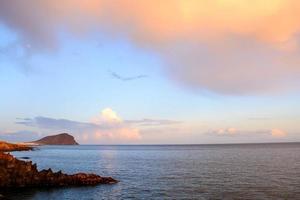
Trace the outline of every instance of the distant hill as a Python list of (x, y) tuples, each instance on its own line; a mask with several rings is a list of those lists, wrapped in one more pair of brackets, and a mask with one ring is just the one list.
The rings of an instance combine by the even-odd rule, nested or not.
[(15, 144), (9, 143), (2, 141), (0, 141), (0, 152), (18, 151), (26, 151), (31, 150), (34, 148), (21, 144)]
[(75, 140), (73, 136), (66, 133), (62, 133), (57, 135), (47, 136), (39, 140), (31, 142), (32, 143), (40, 145), (78, 145), (78, 144)]

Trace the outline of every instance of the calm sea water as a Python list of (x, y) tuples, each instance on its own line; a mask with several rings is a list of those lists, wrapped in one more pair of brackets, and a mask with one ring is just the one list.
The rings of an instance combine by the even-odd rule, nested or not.
[(111, 176), (119, 180), (119, 184), (111, 185), (101, 185), (93, 187), (76, 187), (66, 188), (21, 190), (7, 191), (6, 195), (12, 199), (55, 199), (59, 200), (68, 199), (80, 200), (91, 199), (207, 199), (300, 199), (300, 143), (291, 143), (289, 144), (266, 144), (220, 145), (166, 145), (144, 146), (45, 146), (36, 151), (28, 152), (17, 152), (13, 154), (18, 157), (28, 156), (38, 164), (39, 169), (50, 168), (68, 173), (85, 172), (90, 172), (105, 176)]

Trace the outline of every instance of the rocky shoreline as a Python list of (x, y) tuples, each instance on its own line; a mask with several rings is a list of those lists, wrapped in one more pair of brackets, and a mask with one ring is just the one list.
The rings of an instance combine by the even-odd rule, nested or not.
[[(119, 182), (111, 177), (102, 177), (98, 175), (94, 174), (79, 173), (71, 175), (65, 174), (60, 171), (58, 172), (53, 172), (51, 169), (38, 171), (37, 166), (30, 161), (24, 161), (16, 159), (15, 157), (5, 152), (12, 151), (21, 151), (32, 150), (32, 148), (25, 145), (12, 144), (1, 142), (0, 145), (0, 189), (14, 188), (45, 187), (75, 186), (88, 186), (102, 184), (113, 184)], [(4, 199), (4, 198), (0, 193), (0, 199)]]
[(0, 141), (0, 153), (3, 152), (19, 151), (29, 151), (35, 149), (32, 147), (27, 145), (21, 144), (15, 144), (9, 143), (2, 141)]
[(38, 171), (37, 166), (30, 161), (22, 161), (15, 158), (12, 155), (4, 153), (0, 153), (0, 188), (13, 188), (28, 187), (63, 186), (83, 186), (87, 185), (108, 184), (112, 184), (118, 182), (110, 177), (102, 177), (94, 174), (90, 174), (80, 173), (72, 175), (65, 174), (60, 171), (58, 172), (52, 172), (52, 169)]

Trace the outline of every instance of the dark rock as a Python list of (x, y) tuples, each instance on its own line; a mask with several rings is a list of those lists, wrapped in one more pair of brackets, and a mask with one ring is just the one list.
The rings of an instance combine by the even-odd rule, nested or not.
[(60, 171), (55, 173), (51, 169), (38, 171), (37, 166), (30, 161), (29, 162), (16, 159), (12, 155), (0, 152), (0, 188), (11, 188), (34, 187), (43, 187), (50, 186), (54, 187), (59, 186), (82, 186), (89, 185), (106, 184), (110, 184), (117, 183), (117, 181), (110, 177), (102, 177), (98, 175), (81, 173), (71, 175), (65, 174)]
[(25, 157), (27, 156), (23, 157), (20, 157), (20, 159), (22, 159), (27, 160), (31, 158), (29, 157)]

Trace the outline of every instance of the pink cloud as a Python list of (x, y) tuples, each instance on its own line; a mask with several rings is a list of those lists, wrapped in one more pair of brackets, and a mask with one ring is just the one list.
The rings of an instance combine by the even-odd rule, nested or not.
[(126, 37), (137, 47), (157, 53), (163, 61), (165, 72), (169, 78), (182, 86), (198, 90), (207, 90), (225, 94), (255, 94), (280, 92), (290, 90), (299, 90), (300, 71), (299, 44), (300, 16), (299, 12), (300, 4), (298, 0), (254, 0), (250, 2), (246, 0), (234, 1), (230, 0), (218, 1), (194, 0), (185, 1), (181, 0), (146, 0), (142, 1), (120, 0), (115, 1), (97, 0), (76, 1), (72, 0), (43, 0), (29, 0), (25, 1), (11, 0), (0, 2), (0, 20), (9, 27), (17, 31), (26, 44), (31, 43), (32, 49), (55, 49), (59, 47), (58, 36), (58, 30), (68, 31), (80, 37), (91, 31), (102, 31), (114, 37)]

